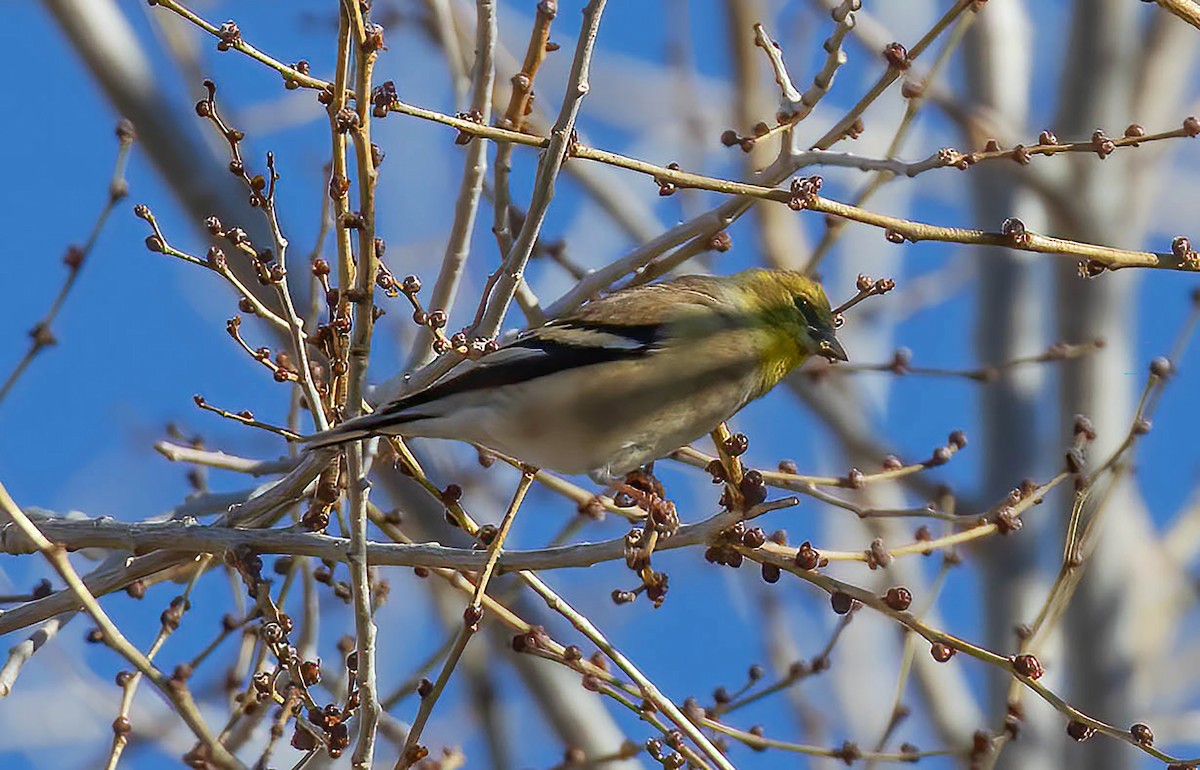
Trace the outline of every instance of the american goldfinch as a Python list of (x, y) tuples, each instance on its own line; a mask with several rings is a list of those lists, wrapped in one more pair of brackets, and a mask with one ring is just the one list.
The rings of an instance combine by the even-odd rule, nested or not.
[(845, 361), (846, 353), (836, 338), (830, 304), (821, 286), (798, 272), (752, 269), (727, 277), (688, 276), (619, 291), (583, 305), (573, 313), (522, 333), (477, 361), (464, 363), (433, 385), (380, 406), (374, 413), (347, 421), (306, 441), (312, 449), (381, 434), (463, 440), (479, 444), (538, 467), (570, 474), (586, 473), (599, 482), (610, 482), (705, 435), (776, 384), (811, 355)]

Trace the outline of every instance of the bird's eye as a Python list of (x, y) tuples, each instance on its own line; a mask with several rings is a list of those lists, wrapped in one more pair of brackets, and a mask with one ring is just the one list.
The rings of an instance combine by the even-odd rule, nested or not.
[(815, 309), (809, 301), (802, 297), (795, 297), (794, 302), (796, 307), (800, 312), (804, 318), (806, 323), (811, 327), (816, 327), (820, 325), (820, 320)]

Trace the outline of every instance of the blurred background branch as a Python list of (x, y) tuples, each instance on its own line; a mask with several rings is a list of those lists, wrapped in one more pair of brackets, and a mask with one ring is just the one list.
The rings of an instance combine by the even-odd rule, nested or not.
[[(1195, 626), (1197, 377), (1185, 352), (1197, 319), (1195, 223), (1197, 6), (1188, 0), (966, 1), (622, 4), (451, 0), (299, 1), (286, 8), (173, 0), (138, 11), (114, 0), (47, 0), (0, 10), (22, 37), (4, 49), (9, 73), (37, 68), (22, 114), (52, 116), (3, 128), (22, 195), (11, 195), (10, 248), (22, 256), (0, 354), (12, 376), (0, 388), (0, 470), (20, 506), (1, 520), (0, 631), (13, 641), (0, 670), (0, 762), (56, 767), (166, 764), (337, 767), (358, 761), (421, 767), (774, 767), (798, 760), (819, 768), (918, 760), (923, 767), (1110, 768), (1195, 766)], [(340, 419), (486, 353), (510, 328), (555, 317), (613, 289), (686, 272), (730, 273), (754, 265), (819, 273), (835, 306), (880, 281), (896, 290), (845, 311), (846, 368), (811, 365), (737, 416), (731, 429), (655, 465), (655, 486), (609, 489), (543, 472), (521, 481), (513, 459), (443, 442), (381, 443), (343, 465), (279, 440)], [(58, 237), (82, 237), (96, 220), (95, 191), (109, 177), (105, 237), (68, 254), (64, 290)], [(141, 150), (112, 174), (110, 124), (129, 119)], [(529, 487), (489, 579), (479, 577), (515, 490)], [(672, 537), (641, 541), (667, 503), (683, 523)], [(130, 667), (149, 673), (168, 698), (145, 698)], [(34, 317), (59, 337), (22, 337)], [(139, 205), (136, 218), (117, 204), (127, 184)]]

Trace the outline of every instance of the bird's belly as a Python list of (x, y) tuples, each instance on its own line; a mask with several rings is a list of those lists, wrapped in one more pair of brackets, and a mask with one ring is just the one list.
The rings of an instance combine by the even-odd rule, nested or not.
[(679, 382), (680, 371), (658, 366), (652, 368), (630, 363), (618, 376), (599, 379), (584, 368), (551, 375), (559, 380), (553, 389), (516, 385), (500, 389), (494, 397), (503, 400), (502, 408), (465, 410), (456, 421), (476, 434), (478, 442), (538, 467), (573, 474), (600, 471), (602, 476), (619, 476), (702, 436), (742, 407), (749, 397), (743, 378), (728, 377), (720, 370), (693, 373), (694, 382)]

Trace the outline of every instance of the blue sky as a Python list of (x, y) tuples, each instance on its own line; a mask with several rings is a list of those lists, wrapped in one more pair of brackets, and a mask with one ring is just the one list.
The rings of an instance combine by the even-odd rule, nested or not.
[[(194, 408), (193, 393), (231, 410), (251, 409), (262, 419), (280, 423), (288, 408), (283, 389), (233, 345), (223, 330), (236, 302), (215, 276), (143, 249), (146, 225), (131, 214), (134, 203), (151, 204), (172, 242), (202, 253), (200, 235), (136, 146), (127, 173), (131, 196), (115, 210), (54, 328), (59, 344), (40, 355), (0, 408), (0, 479), (22, 505), (135, 520), (164, 511), (189, 493), (184, 468), (167, 463), (151, 448), (169, 422), (204, 436), (208, 445), (251, 457), (274, 457), (282, 450), (275, 437), (240, 428)], [(5, 71), (37, 73), (20, 81), (18, 107), (0, 127), (9, 175), (3, 210), (6, 311), (0, 329), (0, 376), (6, 375), (27, 346), (26, 330), (43, 314), (65, 273), (60, 259), (69, 244), (83, 241), (104, 198), (115, 152), (114, 112), (41, 5), (24, 1), (0, 8), (6, 29), (21, 30), (0, 51)], [(631, 579), (617, 564), (551, 575), (551, 582), (633, 655), (667, 694), (702, 696), (715, 685), (735, 687), (749, 663), (763, 660), (762, 584), (750, 575), (700, 567), (699, 552), (663, 555), (662, 566), (678, 576), (665, 607), (612, 607), (606, 595)], [(602, 25), (593, 90), (584, 104), (580, 125), (592, 144), (666, 164), (684, 132), (662, 65), (673, 4), (611, 3)], [(248, 157), (260, 167), (265, 151), (275, 151), (283, 177), (279, 202), (296, 257), (312, 249), (328, 145), (324, 119), (310, 93), (284, 92), (277, 76), (236, 54), (217, 55), (208, 38), (200, 40), (202, 74), (216, 79), (227, 116), (248, 134)], [(436, 272), (462, 164), (446, 129), (395, 115), (377, 126), (376, 139), (388, 152), (381, 183), (381, 227), (394, 273), (419, 272), (429, 286)], [(887, 442), (909, 459), (923, 457), (955, 428), (976, 431), (979, 384), (956, 380), (859, 374)], [(1200, 381), (1189, 358), (1163, 398), (1155, 428), (1138, 449), (1137, 476), (1157, 523), (1170, 522), (1195, 490), (1200, 416), (1192, 402)], [(880, 341), (861, 331), (859, 356), (882, 361), (893, 345), (909, 346), (922, 366), (972, 367), (976, 277), (969, 269), (954, 294), (909, 316)], [(247, 40), (287, 61), (308, 58), (316, 75), (328, 76), (328, 3), (263, 1), (255, 4), (209, 3), (199, 9), (212, 21), (235, 15)], [(753, 438), (748, 460), (768, 468), (784, 456), (813, 471), (843, 472), (830, 438), (794, 400), (780, 391), (749, 407), (737, 421)], [(716, 175), (738, 175), (741, 155), (719, 146), (730, 65), (721, 3), (689, 4), (700, 105), (692, 105), (706, 129), (705, 169)], [(877, 231), (859, 230), (834, 251), (826, 278), (832, 295), (849, 296), (856, 272), (891, 273), (904, 286), (974, 255), (953, 244), (888, 245)], [(1137, 350), (1127, 375), (1140, 385), (1149, 359), (1166, 351), (1188, 310), (1195, 277), (1151, 271), (1099, 279), (1139, 281), (1137, 307), (1113, 308), (1137, 326)], [(412, 23), (413, 4), (403, 3), (378, 70), (409, 102), (453, 113), (443, 59)], [(382, 671), (396, 682), (445, 638), (417, 581), (397, 575), (380, 635), (398, 650)], [(632, 246), (569, 179), (561, 183), (544, 233), (566, 239), (573, 256), (594, 267)], [(924, 221), (970, 225), (965, 179), (947, 169), (918, 179), (879, 203)], [(91, 676), (108, 680), (120, 663), (104, 648), (82, 646), (86, 621), (78, 620), (23, 674), (18, 691), (49, 692), (64, 654), (80, 658)], [(770, 594), (781, 602), (802, 655), (816, 655), (834, 622), (821, 597), (785, 580)], [(112, 686), (107, 700), (81, 701), (81, 729), (95, 732), (92, 755), (67, 742), (37, 755), (45, 766), (81, 766), (101, 755), (118, 696)], [(142, 3), (119, 3), (152, 54), (154, 74), (182, 110), (201, 94), (166, 58)], [(215, 574), (200, 585), (193, 632), (171, 640), (163, 662), (175, 663), (205, 644), (227, 601), (227, 590)], [(805, 83), (821, 52), (797, 53), (786, 41), (813, 41), (826, 19), (788, 5), (776, 25), (796, 78)], [(954, 574), (942, 609), (947, 627), (968, 637), (979, 636), (975, 573), (969, 564)], [(537, 83), (543, 107), (554, 110), (579, 22), (576, 3), (564, 2), (552, 37), (565, 45)], [(522, 548), (544, 544), (571, 513), (546, 493), (536, 493), (512, 538)], [(878, 61), (855, 47), (817, 121), (848, 107), (880, 70)], [(799, 510), (774, 515), (768, 525), (833, 543), (856, 536), (808, 500)], [(170, 588), (147, 597), (155, 611), (119, 596), (105, 603), (136, 642), (149, 643)], [(630, 193), (666, 228), (715, 198), (685, 194), (659, 200), (648, 180), (635, 179)], [(405, 310), (395, 305), (371, 362), (373, 380), (389, 375), (404, 362)], [(704, 479), (669, 469), (664, 474), (688, 521), (713, 512), (716, 498)], [(488, 207), (482, 209), (465, 296), (474, 297), (495, 254)], [(917, 158), (960, 138), (934, 113), (922, 119), (904, 157)], [(457, 736), (453, 726), (467, 711), (453, 692), (431, 727), (431, 741), (466, 741), (467, 753), (482, 751), (477, 735)], [(748, 217), (730, 230), (736, 247), (714, 263), (720, 273), (756, 264), (754, 230)], [(1165, 193), (1148, 245), (1162, 250), (1187, 221), (1175, 194)], [(1048, 477), (1064, 443), (1050, 411), (1030, 443)], [(971, 492), (977, 489), (982, 459), (969, 448), (936, 475)], [(530, 18), (522, 4), (501, 3), (502, 39), (513, 49), (521, 49)], [(796, 737), (782, 701), (770, 701), (740, 723), (765, 722), (778, 737)], [(5, 559), (2, 580), (26, 587), (47, 571), (32, 559)], [(1171, 180), (1189, 184), (1200, 156), (1195, 144), (1173, 146)], [(570, 284), (549, 266), (534, 264), (530, 279), (547, 301)], [(546, 766), (557, 760), (553, 742), (527, 742), (519, 766)], [(898, 38), (912, 40), (928, 24), (928, 3), (910, 17), (892, 18)], [(335, 659), (333, 629), (351, 625), (342, 607), (331, 608), (323, 621), (325, 659)], [(844, 200), (862, 179), (856, 172), (829, 173), (828, 194)], [(526, 196), (535, 157), (518, 149), (513, 189)], [(466, 498), (486, 517), (496, 504), (488, 486), (481, 483)], [(882, 126), (903, 106), (893, 89), (873, 114)], [(33, 743), (8, 753), (0, 740), (0, 761), (34, 761)], [(803, 690), (814, 703), (833, 695), (834, 685), (820, 680)], [(150, 768), (160, 758), (148, 750), (135, 750), (125, 766)], [(620, 536), (621, 526), (613, 521), (584, 530), (587, 538)], [(874, 740), (836, 725), (826, 741)], [(217, 473), (213, 489), (242, 489), (246, 480)], [(1037, 94), (1038, 121), (1053, 115), (1049, 94)], [(741, 750), (745, 767), (768, 767), (770, 760)], [(802, 220), (810, 240), (819, 236), (821, 223), (816, 215)], [(463, 301), (451, 328), (468, 321), (474, 302)], [(501, 687), (517, 685), (510, 668), (498, 666)], [(0, 722), (14, 715), (15, 699), (0, 702)], [(633, 720), (622, 718), (632, 737), (646, 735)], [(918, 730), (913, 738), (924, 747), (936, 739)], [(978, 665), (962, 663), (978, 685)], [(87, 689), (88, 675), (70, 680)]]

